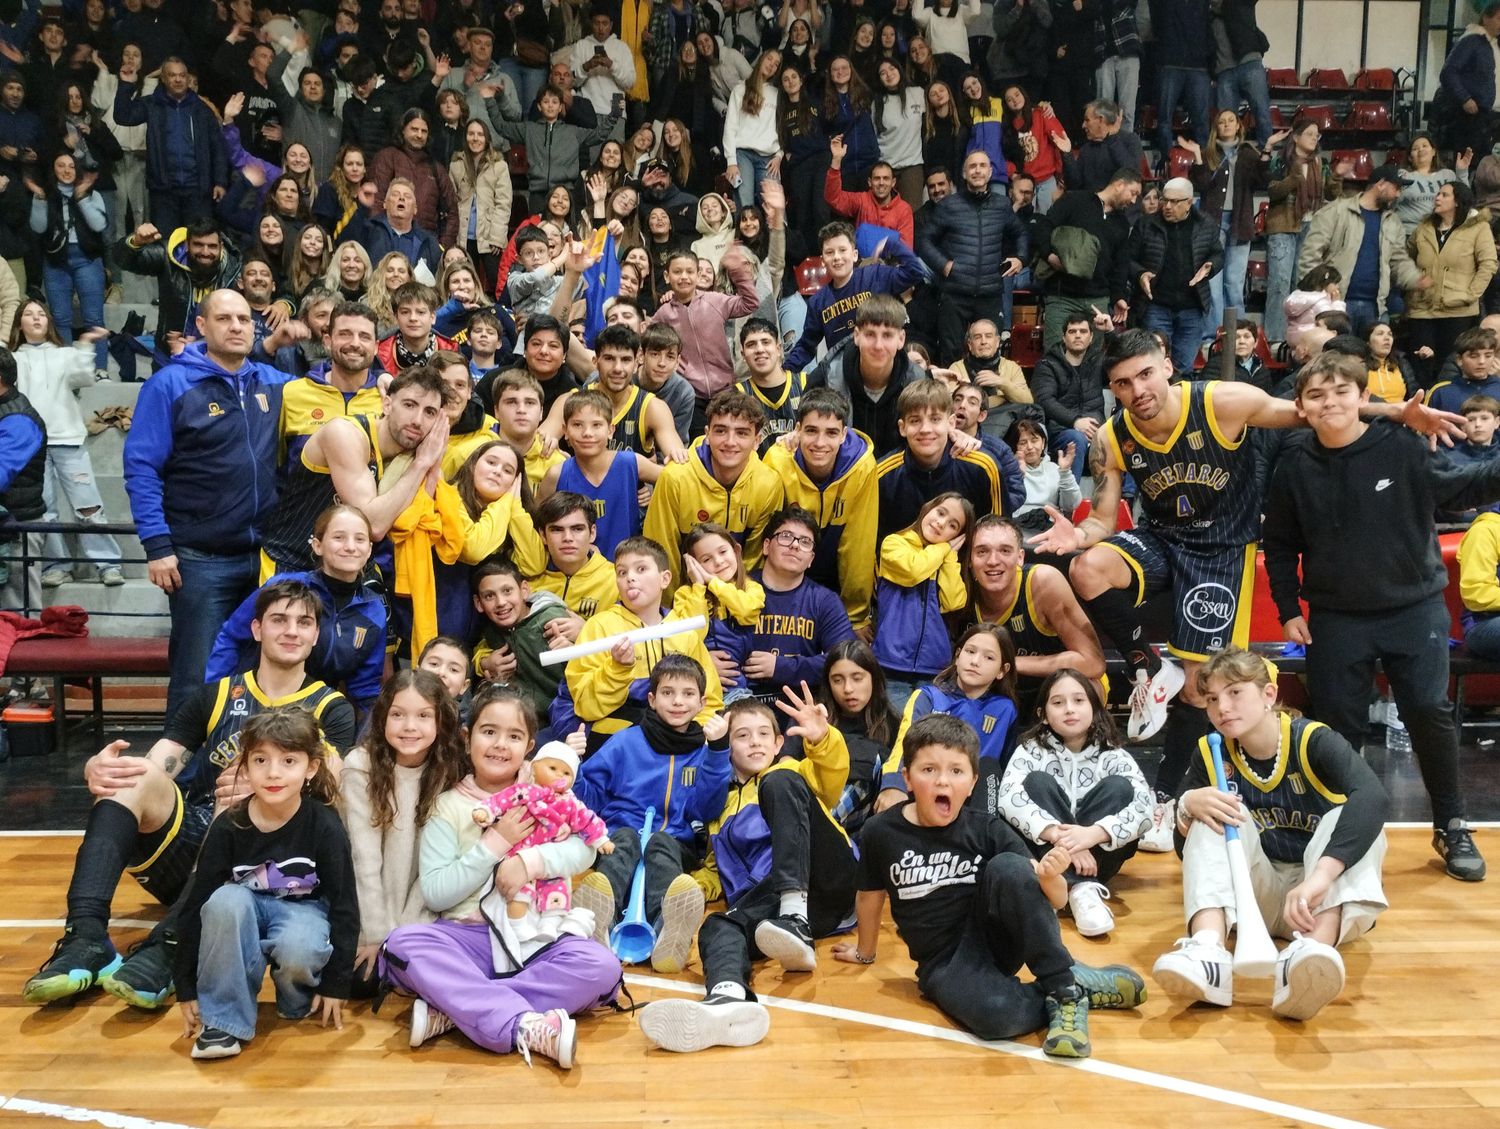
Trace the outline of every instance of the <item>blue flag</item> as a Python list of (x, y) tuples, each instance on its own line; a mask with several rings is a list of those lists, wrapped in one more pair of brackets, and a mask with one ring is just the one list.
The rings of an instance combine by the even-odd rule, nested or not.
[(603, 228), (596, 230), (591, 250), (602, 254), (597, 263), (584, 271), (582, 277), (586, 307), (584, 330), (584, 342), (587, 347), (593, 348), (596, 337), (605, 324), (605, 305), (607, 300), (618, 295), (620, 286), (620, 272), (614, 237)]

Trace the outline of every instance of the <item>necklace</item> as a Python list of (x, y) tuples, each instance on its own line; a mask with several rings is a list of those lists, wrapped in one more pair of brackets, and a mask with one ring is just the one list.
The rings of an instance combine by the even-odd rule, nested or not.
[(1283, 727), (1277, 722), (1277, 742), (1271, 773), (1266, 776), (1262, 776), (1251, 767), (1252, 758), (1247, 753), (1243, 758), (1242, 767), (1249, 776), (1264, 788), (1269, 787), (1281, 760), (1284, 736)]

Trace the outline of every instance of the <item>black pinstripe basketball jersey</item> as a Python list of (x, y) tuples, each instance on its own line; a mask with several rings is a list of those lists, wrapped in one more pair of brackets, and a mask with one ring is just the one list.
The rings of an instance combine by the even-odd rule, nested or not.
[[(338, 500), (329, 467), (309, 464), (305, 448), (289, 468), (275, 515), (263, 531), (262, 548), (281, 571), (304, 571), (316, 568), (319, 563), (312, 553), (309, 542), (318, 515)], [(375, 433), (376, 421), (368, 416), (347, 417), (365, 432), (370, 441), (371, 459), (369, 467), (378, 484), (383, 470), (383, 462)]]
[[(1236, 740), (1224, 739), (1226, 774), (1256, 824), (1262, 848), (1269, 859), (1287, 862), (1300, 862), (1323, 817), (1347, 800), (1319, 779), (1309, 764), (1308, 743), (1322, 723), (1280, 714), (1280, 752), (1275, 762), (1248, 761)], [(1206, 736), (1199, 741), (1199, 750), (1211, 780), (1213, 776), (1212, 756)]]
[(779, 438), (795, 429), (800, 402), (807, 389), (807, 379), (805, 374), (784, 372), (785, 381), (774, 396), (769, 395), (749, 378), (740, 381), (736, 386), (737, 390), (755, 398), (765, 412), (766, 420), (758, 453), (763, 455)]
[(321, 725), (323, 713), (330, 703), (342, 697), (338, 691), (317, 680), (309, 679), (295, 693), (279, 698), (271, 698), (259, 686), (252, 670), (220, 679), (203, 746), (192, 758), (177, 779), (178, 786), (191, 801), (211, 794), (219, 773), (232, 762), (239, 751), (239, 734), (248, 718), (266, 709), (289, 705), (297, 705), (309, 711)]
[(1213, 412), (1213, 394), (1218, 382), (1181, 382), (1182, 409), (1177, 427), (1163, 444), (1156, 444), (1141, 433), (1123, 408), (1105, 423), (1106, 440), (1119, 463), (1134, 478), (1153, 534), (1190, 546), (1212, 549), (1246, 545), (1258, 539), (1261, 501), (1257, 487), (1253, 452), (1243, 433), (1235, 442), (1225, 438)]

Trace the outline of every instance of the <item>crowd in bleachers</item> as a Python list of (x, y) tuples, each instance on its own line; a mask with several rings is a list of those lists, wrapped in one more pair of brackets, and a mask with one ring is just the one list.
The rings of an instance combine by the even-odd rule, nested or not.
[[(986, 1038), (1045, 1029), (1049, 1054), (1087, 1055), (1089, 1007), (1133, 1007), (1147, 989), (1131, 969), (1077, 965), (1060, 940), (1058, 908), (1085, 937), (1109, 933), (1108, 882), (1138, 849), (1183, 852), (1187, 937), (1155, 970), (1168, 991), (1227, 1005), (1227, 871), (1212, 853), (1241, 806), (1214, 791), (1209, 735), (1219, 734), (1259, 831), (1270, 925), (1293, 941), (1278, 963), (1276, 1013), (1306, 1020), (1343, 987), (1339, 954), (1379, 913), (1384, 789), (1358, 754), (1376, 658), (1383, 662), (1434, 804), (1434, 844), (1455, 879), (1485, 876), (1466, 822), (1447, 687), (1446, 611), (1440, 653), (1402, 651), (1443, 604), (1433, 520), (1477, 520), (1463, 575), (1476, 626), (1500, 614), (1493, 512), (1500, 512), (1496, 108), (1496, 3), (1451, 54), (1433, 124), (1389, 157), (1323, 148), (1333, 122), (1273, 101), (1253, 0), (597, 0), (68, 1), (58, 9), (19, 0), (0, 23), (0, 505), (15, 519), (131, 520), (171, 611), (171, 676), (163, 738), (143, 757), (111, 744), (85, 768), (95, 803), (68, 896), (68, 931), (24, 994), (42, 1004), (100, 985), (139, 1008), (180, 999), (195, 1058), (229, 1057), (253, 1037), (266, 934), (281, 1014), (340, 1022), (343, 1000), (393, 987), (414, 997), (413, 1045), (456, 1026), (480, 1046), (573, 1063), (576, 1012), (612, 1000), (638, 863), (654, 968), (681, 972), (697, 943), (706, 1000), (653, 1002), (641, 1027), (669, 1050), (758, 1042), (770, 1021), (749, 990), (752, 958), (810, 972), (820, 938), (857, 929), (832, 955), (870, 964), (886, 894), (927, 996)], [(147, 369), (123, 453), (130, 514), (105, 514), (85, 445), (80, 390)], [(1268, 573), (1288, 641), (1307, 648), (1314, 722), (1275, 713), (1277, 670), (1243, 650), (1263, 511)], [(128, 960), (108, 940), (109, 899), (127, 870), (170, 909)], [(1128, 707), (1131, 745), (1162, 734), (1164, 757), (1150, 785), (1114, 731), (1108, 702)], [(29, 534), (45, 591), (75, 579), (60, 536)], [(1384, 581), (1349, 590), (1365, 535), (1393, 522), (1400, 555), (1364, 558)], [(124, 584), (116, 541), (99, 532), (80, 540), (89, 578)], [(108, 331), (106, 308), (145, 286), (156, 323)], [(1170, 656), (1143, 636), (1141, 605), (1170, 592)], [(1317, 793), (1277, 791), (1290, 756)], [(12, 568), (3, 605), (19, 608), (27, 576)]]

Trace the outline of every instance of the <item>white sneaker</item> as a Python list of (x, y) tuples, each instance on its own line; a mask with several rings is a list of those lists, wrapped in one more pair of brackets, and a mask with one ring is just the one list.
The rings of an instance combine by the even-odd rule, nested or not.
[(1138, 670), (1130, 700), (1131, 713), (1127, 726), (1128, 739), (1135, 741), (1144, 740), (1156, 734), (1165, 724), (1168, 704), (1183, 688), (1185, 677), (1180, 666), (1164, 659), (1156, 675), (1148, 680), (1144, 670)]
[(515, 1048), (531, 1067), (533, 1051), (552, 1059), (563, 1069), (570, 1069), (575, 1061), (577, 1036), (576, 1023), (566, 1011), (559, 1008), (542, 1013), (528, 1012), (521, 1017), (515, 1033)]
[(1294, 933), (1294, 940), (1278, 957), (1275, 972), (1275, 988), (1272, 1004), (1273, 1014), (1296, 1020), (1308, 1020), (1339, 995), (1345, 983), (1345, 972), (1341, 957), (1332, 946)]
[(1140, 838), (1138, 847), (1143, 851), (1155, 853), (1166, 853), (1174, 850), (1174, 830), (1176, 822), (1176, 799), (1171, 799), (1157, 804), (1154, 810), (1152, 824)]
[(411, 1017), (410, 1046), (414, 1048), (454, 1028), (454, 1021), (444, 1013), (432, 1007), (424, 1000), (418, 998), (414, 1002)]
[(1096, 882), (1081, 882), (1072, 886), (1068, 893), (1068, 902), (1079, 934), (1085, 937), (1101, 936), (1110, 932), (1115, 924), (1111, 910), (1103, 902), (1111, 897), (1108, 887)]
[(703, 1000), (675, 999), (655, 1001), (644, 1006), (639, 1013), (640, 1029), (654, 1045), (665, 1050), (686, 1053), (718, 1046), (743, 1047), (758, 1044), (770, 1029), (769, 1011), (761, 1004), (726, 996), (710, 996)]
[(1232, 956), (1221, 944), (1202, 943), (1194, 938), (1183, 938), (1178, 940), (1173, 951), (1163, 954), (1153, 965), (1153, 976), (1169, 994), (1224, 1007), (1232, 1004)]

